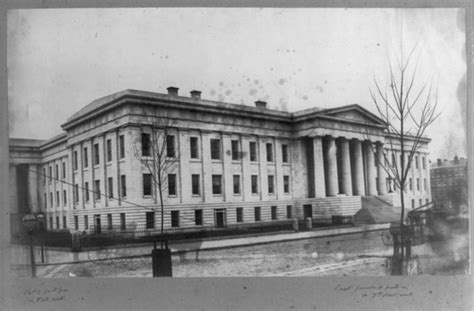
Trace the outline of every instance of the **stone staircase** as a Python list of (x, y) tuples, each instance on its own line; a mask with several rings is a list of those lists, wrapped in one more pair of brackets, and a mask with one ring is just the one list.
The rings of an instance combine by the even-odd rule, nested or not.
[(361, 203), (362, 207), (354, 216), (354, 224), (369, 224), (388, 223), (398, 221), (400, 220), (401, 208), (397, 206), (397, 208), (385, 200), (376, 196), (365, 196), (361, 198)]

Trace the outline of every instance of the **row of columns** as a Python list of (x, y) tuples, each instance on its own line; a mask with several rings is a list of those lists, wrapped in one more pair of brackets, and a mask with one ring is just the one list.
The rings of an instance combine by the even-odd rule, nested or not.
[[(356, 195), (360, 196), (369, 195), (385, 194), (385, 172), (379, 163), (383, 163), (383, 145), (377, 141), (376, 145), (377, 167), (374, 166), (375, 159), (373, 149), (369, 144), (373, 143), (369, 141), (362, 141), (355, 139), (349, 140), (342, 137), (338, 139), (327, 135), (324, 144), (322, 137), (313, 137), (314, 166), (314, 175), (315, 195), (319, 197), (330, 196), (335, 196), (339, 194), (344, 194), (348, 196)], [(366, 164), (364, 170), (364, 159)], [(377, 177), (378, 184), (375, 182)]]

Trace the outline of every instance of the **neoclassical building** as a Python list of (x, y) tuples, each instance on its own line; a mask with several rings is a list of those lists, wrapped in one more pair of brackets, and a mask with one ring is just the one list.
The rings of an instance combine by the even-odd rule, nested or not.
[[(158, 187), (143, 161), (151, 159), (154, 139), (163, 129), (155, 126), (164, 120), (170, 120), (172, 125), (167, 131), (165, 148), (167, 168), (163, 193), (165, 207), (163, 216), (165, 229), (190, 230), (271, 222), (292, 218), (320, 220), (330, 220), (332, 216), (353, 216), (366, 204), (378, 204), (383, 207), (399, 206), (397, 191), (383, 167), (383, 153), (391, 152), (394, 160), (400, 158), (396, 150), (387, 146), (386, 123), (357, 104), (328, 109), (313, 108), (292, 113), (268, 109), (264, 101), (257, 101), (254, 107), (201, 99), (201, 91), (192, 91), (190, 97), (178, 95), (178, 88), (170, 87), (167, 94), (133, 90), (126, 90), (95, 100), (73, 115), (62, 124), (63, 133), (49, 140), (10, 139), (10, 167), (12, 230), (16, 228), (15, 222), (26, 212), (44, 213), (48, 229), (95, 230), (155, 230), (161, 226)], [(411, 168), (410, 187), (406, 189), (406, 207), (419, 206), (430, 200), (428, 145), (430, 140), (425, 138)]]

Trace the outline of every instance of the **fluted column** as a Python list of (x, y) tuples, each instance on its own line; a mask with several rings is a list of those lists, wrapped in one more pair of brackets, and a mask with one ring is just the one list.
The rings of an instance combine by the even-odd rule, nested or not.
[(367, 193), (369, 195), (377, 195), (376, 184), (376, 169), (374, 163), (374, 154), (370, 141), (366, 141), (365, 150), (366, 158), (367, 178), (367, 188), (368, 186)]
[(342, 180), (343, 178), (342, 184), (343, 190), (342, 188), (342, 193), (346, 194), (348, 196), (352, 196), (352, 182), (351, 171), (350, 160), (349, 141), (346, 139), (344, 137), (341, 141), (340, 145), (341, 151), (341, 160)]
[(378, 141), (376, 145), (377, 153), (377, 170), (378, 190), (378, 195), (382, 195), (386, 194), (386, 183), (385, 185), (386, 179), (386, 173), (383, 167), (384, 163), (384, 158), (383, 151), (384, 153), (383, 144), (379, 142)]
[(335, 196), (339, 193), (338, 184), (337, 163), (336, 146), (335, 139), (332, 137), (328, 137), (326, 151), (325, 149), (327, 168), (327, 184), (326, 182), (328, 196)]
[(357, 140), (354, 140), (354, 153), (353, 151), (354, 158), (354, 162), (353, 160), (354, 166), (353, 170), (354, 176), (354, 194), (357, 195), (364, 196), (365, 194), (364, 176), (363, 169), (363, 163), (362, 148), (361, 141)]
[(314, 177), (315, 197), (325, 197), (326, 195), (325, 176), (324, 167), (323, 146), (321, 137), (313, 137), (313, 146), (314, 168)]

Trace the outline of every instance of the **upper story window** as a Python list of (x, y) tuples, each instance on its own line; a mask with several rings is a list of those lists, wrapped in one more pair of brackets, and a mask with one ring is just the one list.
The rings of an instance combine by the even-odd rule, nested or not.
[(213, 194), (222, 194), (222, 175), (212, 175), (212, 190)]
[(146, 133), (142, 133), (141, 137), (142, 147), (142, 156), (150, 156), (150, 134)]
[(143, 195), (146, 196), (152, 195), (152, 175), (150, 174), (143, 174)]
[(250, 143), (249, 141), (250, 156), (250, 160), (251, 162), (255, 162), (258, 161), (257, 154), (257, 149), (256, 142), (252, 141)]
[(168, 194), (172, 196), (176, 195), (176, 174), (168, 174)]
[(251, 190), (252, 194), (257, 194), (258, 192), (258, 176), (256, 175), (251, 175)]
[(112, 161), (112, 143), (111, 139), (108, 139), (106, 142), (107, 149), (106, 153), (107, 151), (107, 162), (108, 162)]
[(88, 167), (88, 148), (86, 147), (84, 147), (83, 152), (83, 167), (86, 168)]
[(425, 169), (426, 169), (426, 158), (424, 157), (422, 157), (422, 168)]
[(236, 194), (240, 194), (240, 175), (233, 175), (233, 193)]
[(270, 194), (274, 194), (274, 176), (272, 175), (268, 175), (268, 193)]
[(239, 141), (237, 140), (232, 140), (231, 142), (232, 160), (239, 160), (240, 158)]
[(212, 139), (210, 140), (211, 148), (211, 159), (215, 159), (217, 160), (221, 159), (221, 152), (220, 139)]
[(76, 170), (77, 170), (78, 166), (78, 160), (77, 151), (74, 151), (73, 154), (73, 169)]
[(198, 174), (192, 174), (192, 195), (199, 195), (200, 193), (200, 175)]
[(197, 159), (199, 158), (198, 145), (198, 138), (196, 137), (190, 137), (190, 155), (191, 159)]
[(284, 163), (288, 163), (288, 145), (284, 144), (282, 146), (282, 162)]
[(124, 158), (125, 156), (125, 150), (124, 139), (124, 135), (120, 135), (119, 138), (119, 155), (120, 159)]
[(51, 184), (52, 180), (52, 166), (49, 166), (49, 181)]
[(93, 145), (94, 161), (94, 165), (98, 165), (100, 163), (99, 150), (99, 144), (97, 143)]
[(415, 168), (418, 169), (419, 167), (419, 160), (418, 156), (415, 156)]
[(167, 157), (173, 158), (176, 156), (175, 145), (175, 136), (171, 135), (167, 135), (166, 139), (167, 153)]
[(283, 178), (284, 193), (289, 193), (289, 177), (288, 175), (284, 175)]
[(46, 168), (43, 168), (43, 183), (46, 184), (47, 175), (46, 170)]
[(120, 179), (121, 183), (120, 185), (121, 187), (121, 197), (125, 197), (127, 196), (126, 191), (127, 187), (126, 189), (126, 175), (121, 175), (121, 181)]
[(266, 145), (266, 152), (267, 162), (273, 162), (273, 145), (274, 144), (268, 143)]
[(94, 196), (95, 200), (100, 200), (101, 198), (101, 197), (100, 180), (95, 180), (94, 183)]
[(56, 180), (59, 179), (59, 166), (57, 163), (55, 166), (55, 178)]

